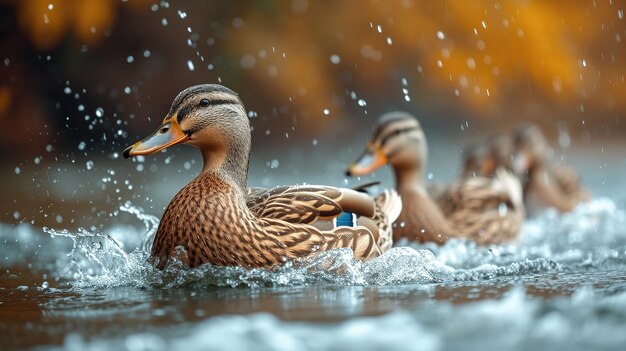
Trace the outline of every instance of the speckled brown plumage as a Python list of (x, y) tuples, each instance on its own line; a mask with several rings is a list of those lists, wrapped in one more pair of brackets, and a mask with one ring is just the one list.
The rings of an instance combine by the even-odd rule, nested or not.
[(381, 116), (364, 155), (349, 168), (349, 173), (363, 174), (376, 169), (369, 164), (380, 166), (383, 162), (370, 161), (380, 159), (393, 168), (396, 178), (396, 187), (402, 199), (403, 205), (402, 211), (398, 219), (394, 224), (393, 235), (395, 241), (404, 237), (422, 242), (433, 241), (441, 244), (450, 238), (469, 238), (480, 244), (500, 243), (514, 240), (520, 231), (524, 216), (520, 183), (514, 176), (503, 170), (498, 171), (498, 177), (492, 178), (481, 177), (460, 179), (447, 188), (436, 190), (437, 198), (433, 199), (423, 182), (423, 174), (427, 159), (427, 147), (426, 139), (419, 123), (413, 116), (402, 112), (394, 112)]
[(535, 214), (550, 206), (562, 212), (570, 211), (581, 202), (590, 201), (591, 193), (583, 187), (576, 172), (562, 161), (554, 162), (549, 156), (552, 152), (549, 144), (540, 128), (535, 125), (522, 125), (513, 135), (505, 134), (496, 135), (486, 140), (485, 144), (480, 144), (466, 150), (464, 176), (468, 177), (472, 175), (490, 177), (494, 175), (497, 168), (501, 167), (516, 172), (523, 186), (523, 195), (525, 207), (528, 213)]
[(572, 210), (580, 203), (590, 200), (591, 196), (589, 192), (583, 188), (575, 172), (562, 162), (554, 163), (549, 157), (551, 148), (541, 129), (533, 124), (519, 127), (515, 134), (515, 153), (514, 158), (519, 161), (516, 168), (524, 188), (524, 201), (530, 214), (535, 214), (549, 207), (554, 208), (561, 212), (567, 212)]
[[(354, 190), (320, 186), (295, 186), (264, 189), (247, 187), (248, 160), (250, 151), (250, 126), (242, 103), (234, 92), (222, 86), (209, 84), (187, 88), (177, 96), (162, 124), (154, 134), (124, 150), (124, 157), (149, 154), (178, 143), (186, 143), (199, 148), (205, 161), (201, 174), (179, 191), (167, 207), (159, 225), (151, 250), (151, 260), (156, 267), (163, 269), (174, 256), (190, 267), (195, 267), (205, 263), (252, 268), (260, 267), (271, 268), (288, 260), (309, 258), (318, 253), (337, 248), (351, 248), (355, 258), (366, 260), (379, 256), (391, 246), (391, 224), (400, 212), (401, 202), (396, 192), (387, 191), (374, 199)], [(352, 213), (358, 218), (355, 226), (335, 226), (332, 220), (345, 211)]]
[[(219, 173), (203, 172), (176, 195), (166, 210), (158, 229), (152, 248), (152, 257), (157, 267), (163, 268), (174, 251), (184, 252), (183, 259), (191, 268), (207, 262), (216, 265), (235, 265), (247, 267), (271, 267), (290, 259), (305, 258), (313, 254), (335, 248), (351, 248), (356, 258), (367, 260), (378, 256), (389, 248), (391, 233), (383, 205), (377, 204), (373, 219), (380, 228), (380, 233), (375, 234), (366, 227), (338, 227), (324, 232), (313, 225), (320, 219), (328, 220), (341, 214), (342, 210), (338, 202), (343, 196), (342, 189), (316, 186), (282, 187), (258, 192), (248, 196), (231, 184)], [(376, 201), (386, 203), (383, 198)]]

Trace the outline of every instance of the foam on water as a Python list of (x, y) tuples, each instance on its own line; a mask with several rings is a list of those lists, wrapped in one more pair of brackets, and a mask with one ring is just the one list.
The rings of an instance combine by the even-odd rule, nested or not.
[(144, 223), (146, 232), (130, 227), (118, 228), (107, 233), (90, 232), (86, 230), (74, 232), (44, 228), (45, 232), (53, 236), (52, 245), (56, 249), (45, 248), (35, 242), (37, 235), (24, 226), (17, 227), (18, 239), (31, 245), (17, 245), (21, 251), (5, 257), (10, 262), (23, 256), (23, 250), (52, 251), (55, 262), (54, 272), (77, 287), (135, 286), (140, 287), (174, 287), (187, 285), (212, 286), (288, 286), (327, 283), (341, 285), (382, 285), (490, 279), (499, 276), (512, 276), (548, 272), (612, 269), (624, 268), (626, 261), (626, 212), (609, 199), (598, 199), (578, 207), (574, 212), (564, 215), (551, 211), (526, 223), (518, 243), (480, 248), (470, 241), (452, 240), (442, 246), (401, 243), (380, 257), (368, 262), (353, 259), (350, 249), (333, 250), (303, 262), (289, 262), (273, 270), (261, 269), (248, 270), (238, 267), (221, 267), (206, 265), (193, 269), (182, 269), (181, 263), (174, 261), (162, 271), (153, 268), (148, 262), (150, 248), (159, 220), (127, 204), (119, 209), (134, 215)]
[(429, 306), (427, 314), (422, 310), (394, 312), (380, 317), (362, 317), (339, 323), (322, 323), (284, 322), (269, 314), (257, 314), (246, 316), (224, 316), (212, 318), (192, 326), (183, 326), (171, 329), (165, 334), (145, 332), (118, 337), (86, 341), (78, 335), (69, 335), (63, 348), (71, 350), (105, 350), (114, 349), (137, 350), (168, 350), (172, 349), (201, 350), (354, 350), (462, 350), (470, 349), (491, 350), (525, 350), (529, 349), (558, 350), (618, 349), (626, 343), (626, 335), (623, 331), (623, 322), (626, 318), (626, 291), (610, 296), (598, 296), (589, 288), (580, 289), (570, 298), (561, 297), (547, 300), (530, 299), (521, 288), (515, 288), (500, 300), (489, 300), (467, 305), (457, 306), (446, 303)]

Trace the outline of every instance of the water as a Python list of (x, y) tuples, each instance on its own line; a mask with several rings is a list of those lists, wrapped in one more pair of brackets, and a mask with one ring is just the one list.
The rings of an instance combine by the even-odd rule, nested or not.
[(126, 203), (115, 215), (133, 215), (135, 223), (94, 232), (86, 230), (71, 232), (22, 224), (15, 227), (2, 224), (0, 256), (4, 268), (0, 278), (0, 325), (2, 349), (46, 346), (74, 350), (126, 349), (133, 350), (200, 349), (316, 350), (331, 349), (386, 350), (497, 349), (622, 349), (626, 344), (626, 219), (626, 209), (603, 197), (578, 207), (573, 213), (562, 215), (549, 211), (525, 224), (519, 243), (481, 248), (470, 242), (455, 239), (443, 246), (401, 243), (378, 259), (365, 263), (352, 259), (350, 250), (336, 250), (306, 262), (292, 262), (275, 270), (204, 266), (187, 271), (174, 262), (161, 272), (147, 264), (149, 245), (159, 220)]

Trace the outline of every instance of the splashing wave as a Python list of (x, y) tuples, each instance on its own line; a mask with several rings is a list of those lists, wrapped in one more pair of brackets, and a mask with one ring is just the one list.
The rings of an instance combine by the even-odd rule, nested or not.
[[(261, 269), (248, 270), (238, 267), (220, 267), (207, 264), (193, 269), (182, 269), (180, 262), (174, 262), (162, 271), (154, 269), (147, 261), (150, 248), (159, 220), (127, 204), (119, 210), (132, 214), (144, 223), (145, 233), (135, 230), (116, 231), (111, 234), (92, 232), (82, 229), (77, 232), (44, 228), (45, 232), (55, 237), (54, 243), (57, 247), (56, 271), (73, 285), (79, 287), (135, 286), (139, 287), (216, 286), (292, 286), (324, 283), (342, 285), (382, 285), (476, 280), (553, 271), (594, 270), (626, 266), (626, 212), (609, 199), (599, 199), (578, 207), (574, 212), (564, 215), (551, 211), (527, 222), (517, 244), (481, 247), (464, 240), (452, 240), (445, 245), (402, 243), (375, 260), (364, 262), (353, 259), (350, 249), (332, 250), (304, 262), (290, 262), (273, 270)], [(66, 240), (59, 240), (58, 236), (71, 239), (72, 247), (68, 249)], [(131, 251), (124, 248), (133, 246), (137, 247)], [(69, 252), (64, 255), (58, 252)]]

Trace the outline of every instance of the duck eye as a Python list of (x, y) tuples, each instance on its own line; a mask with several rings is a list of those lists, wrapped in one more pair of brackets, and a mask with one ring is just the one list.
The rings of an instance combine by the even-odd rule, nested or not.
[(209, 104), (209, 100), (207, 99), (203, 99), (200, 101), (200, 105), (204, 107), (208, 106)]
[(168, 126), (164, 126), (160, 131), (161, 133), (165, 133), (168, 132), (170, 127)]

